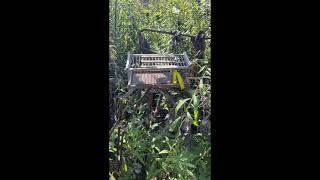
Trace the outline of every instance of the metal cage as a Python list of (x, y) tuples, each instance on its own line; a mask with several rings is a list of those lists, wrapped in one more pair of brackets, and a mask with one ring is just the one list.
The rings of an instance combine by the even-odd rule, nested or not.
[(185, 51), (183, 54), (131, 54), (129, 51), (128, 55), (126, 67), (125, 69), (128, 73), (128, 86), (131, 87), (141, 88), (153, 86), (178, 86), (172, 83), (173, 70), (176, 70), (180, 72), (181, 76), (185, 79), (190, 65), (190, 61)]

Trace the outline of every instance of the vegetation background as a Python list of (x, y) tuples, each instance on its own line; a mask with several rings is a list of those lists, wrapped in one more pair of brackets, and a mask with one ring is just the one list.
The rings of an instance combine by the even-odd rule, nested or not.
[[(156, 33), (146, 32), (145, 36), (152, 49), (161, 53), (178, 53), (187, 52), (192, 64), (190, 68), (190, 86), (184, 94), (172, 91), (167, 92), (169, 96), (175, 103), (170, 103), (169, 98), (160, 94), (154, 96), (161, 109), (159, 117), (155, 117), (147, 127), (142, 123), (149, 117), (146, 113), (147, 105), (143, 98), (145, 91), (138, 92), (124, 99), (119, 98), (127, 92), (127, 75), (124, 70), (128, 51), (138, 53), (139, 47), (138, 41), (139, 37), (138, 32), (143, 29), (153, 29), (171, 32), (177, 30), (185, 34), (196, 35), (201, 31), (205, 31), (207, 37), (211, 37), (211, 2), (206, 0), (109, 0), (109, 7), (109, 47), (110, 55), (109, 60), (110, 106), (111, 124), (109, 144), (109, 179), (208, 179), (212, 178), (211, 169), (211, 140), (212, 132), (210, 128), (211, 106), (211, 56), (211, 40), (206, 40), (206, 50), (203, 58), (199, 59), (195, 57), (196, 52), (190, 38), (186, 37), (173, 48), (172, 43), (172, 36)], [(120, 136), (122, 145), (118, 145)]]

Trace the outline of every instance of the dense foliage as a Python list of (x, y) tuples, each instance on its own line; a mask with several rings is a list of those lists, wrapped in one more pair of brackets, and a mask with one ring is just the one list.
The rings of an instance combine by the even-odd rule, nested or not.
[[(172, 36), (150, 32), (144, 34), (147, 40), (156, 52), (165, 53), (178, 53), (187, 52), (192, 64), (189, 75), (189, 86), (185, 93), (169, 91), (167, 96), (157, 93), (155, 98), (160, 110), (159, 116), (153, 117), (147, 114), (147, 104), (144, 99), (145, 91), (139, 91), (126, 98), (119, 98), (127, 92), (127, 75), (124, 69), (128, 52), (138, 53), (139, 47), (138, 40), (139, 36), (138, 32), (145, 28), (171, 32), (178, 30), (184, 34), (197, 35), (199, 31), (205, 31), (207, 38), (211, 35), (210, 21), (211, 17), (210, 0), (111, 0), (109, 6), (109, 34), (110, 38), (109, 50), (110, 106), (112, 122), (112, 129), (110, 129), (109, 150), (109, 174), (111, 179), (201, 179), (211, 179), (211, 135), (210, 131), (211, 103), (211, 67), (210, 46), (211, 40), (206, 40), (206, 49), (203, 59), (195, 58), (196, 52), (189, 37), (184, 37), (176, 46), (172, 47)], [(143, 123), (147, 118), (149, 122), (147, 126)]]

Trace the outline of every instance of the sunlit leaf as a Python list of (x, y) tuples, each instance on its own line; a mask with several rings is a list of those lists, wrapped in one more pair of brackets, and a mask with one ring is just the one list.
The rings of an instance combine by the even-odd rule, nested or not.
[(191, 99), (192, 98), (185, 98), (187, 99), (179, 100), (179, 102), (175, 109), (175, 113), (179, 112), (178, 111), (181, 107), (181, 106)]
[(193, 97), (193, 101), (194, 115), (194, 120), (197, 121), (198, 120), (199, 108), (199, 99), (197, 95), (194, 95)]
[(167, 150), (163, 150), (158, 153), (160, 154), (166, 154), (170, 152)]
[(169, 139), (166, 135), (165, 138), (168, 143), (169, 141)]
[(190, 113), (189, 112), (188, 110), (187, 112), (187, 117), (190, 121), (191, 120), (193, 119)]
[(117, 179), (113, 176), (114, 175), (109, 172), (109, 174), (110, 178), (109, 176), (110, 180), (115, 180)]
[(124, 164), (124, 171), (127, 172), (128, 170), (127, 164)]
[(159, 152), (160, 152), (160, 149), (157, 147), (154, 148)]
[(176, 130), (177, 126), (181, 119), (181, 117), (176, 118), (175, 120), (171, 125), (169, 131), (172, 132)]
[(158, 126), (160, 125), (158, 123), (154, 123), (153, 125), (152, 123), (151, 129), (153, 129)]

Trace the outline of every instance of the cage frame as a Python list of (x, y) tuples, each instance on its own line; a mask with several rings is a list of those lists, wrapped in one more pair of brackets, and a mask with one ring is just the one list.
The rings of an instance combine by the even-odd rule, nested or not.
[[(177, 84), (173, 84), (172, 81), (173, 70), (177, 70), (181, 72), (184, 77), (189, 70), (191, 63), (188, 56), (186, 52), (184, 52), (181, 54), (132, 54), (128, 52), (127, 60), (125, 70), (128, 74), (128, 88), (151, 88), (155, 87), (162, 88), (167, 88), (171, 89), (180, 86)], [(158, 82), (152, 84), (144, 83), (136, 84), (134, 77), (137, 73), (149, 75), (151, 79), (152, 77), (151, 73), (158, 73), (159, 77), (162, 73), (165, 78), (166, 83), (158, 83)], [(148, 66), (143, 66), (143, 63), (152, 63)], [(142, 59), (135, 61), (134, 57)], [(138, 65), (138, 67), (131, 67), (134, 65)], [(160, 79), (155, 80), (158, 81)]]

